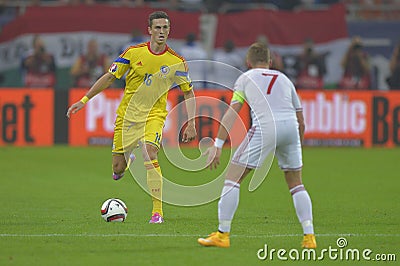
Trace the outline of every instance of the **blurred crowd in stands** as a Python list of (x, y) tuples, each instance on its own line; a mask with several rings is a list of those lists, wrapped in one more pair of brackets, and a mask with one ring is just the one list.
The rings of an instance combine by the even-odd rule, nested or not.
[[(240, 74), (247, 69), (244, 58), (241, 54), (236, 52), (235, 43), (231, 40), (226, 41), (223, 48), (214, 52), (211, 65), (206, 51), (198, 41), (195, 33), (189, 33), (183, 46), (179, 49), (179, 53), (183, 55), (188, 62), (191, 76), (197, 87), (205, 88), (209, 87), (220, 88), (233, 87), (233, 83)], [(54, 87), (56, 79), (56, 66), (53, 55), (47, 52), (45, 44), (39, 35), (34, 35), (32, 42), (32, 47), (22, 59), (21, 64), (23, 82), (25, 87)], [(338, 85), (338, 89), (347, 90), (371, 90), (371, 67), (368, 53), (365, 52), (362, 40), (359, 36), (354, 36), (340, 64), (343, 70), (343, 75)], [(295, 65), (296, 75), (294, 79), (297, 89), (319, 90), (324, 88), (324, 77), (326, 73), (325, 54), (315, 52), (312, 38), (307, 38), (304, 42), (302, 52), (295, 57)], [(94, 38), (87, 43), (86, 51), (77, 58), (70, 70), (70, 75), (73, 87), (88, 87), (104, 73), (108, 70), (111, 60), (107, 55), (99, 52), (98, 43)], [(390, 74), (386, 80), (390, 90), (400, 90), (400, 42), (394, 49), (390, 62)], [(285, 72), (281, 56), (275, 51), (271, 51), (272, 55), (271, 68)], [(131, 41), (124, 47), (122, 47), (121, 52), (127, 47), (147, 40), (135, 30), (134, 30)], [(268, 45), (268, 39), (264, 36), (260, 36), (256, 41), (263, 42)]]
[[(30, 0), (24, 1), (0, 0), (0, 27), (9, 22), (18, 15), (18, 9), (23, 5), (80, 5), (105, 4), (135, 6), (149, 5), (182, 8), (189, 8), (209, 12), (216, 12), (234, 10), (243, 6), (262, 5), (266, 8), (279, 9), (294, 9), (301, 6), (316, 7), (335, 3), (340, 1), (328, 0), (288, 0), (284, 1), (230, 0), (163, 0), (159, 1), (143, 0)], [(231, 40), (226, 40), (222, 49), (215, 50), (210, 54), (204, 47), (196, 34), (189, 32), (184, 43), (178, 51), (190, 62), (190, 72), (193, 80), (204, 81), (211, 81), (224, 77), (223, 85), (231, 87), (238, 74), (231, 70), (232, 76), (228, 75), (225, 70), (228, 65), (240, 71), (247, 70), (243, 54), (237, 53), (235, 43)], [(46, 46), (40, 36), (37, 35), (33, 37), (31, 50), (26, 53), (21, 60), (21, 67), (24, 87), (51, 87), (55, 84), (57, 66), (53, 55), (47, 52)], [(373, 89), (371, 85), (371, 66), (368, 53), (365, 51), (363, 41), (359, 36), (354, 36), (341, 62), (343, 75), (338, 83), (338, 88), (352, 90), (364, 90)], [(295, 56), (294, 68), (295, 72), (294, 81), (298, 88), (317, 89), (324, 89), (324, 76), (327, 71), (325, 61), (326, 54), (318, 53), (311, 38), (304, 39), (302, 52)], [(103, 73), (107, 70), (112, 58), (99, 52), (97, 40), (93, 39), (88, 42), (84, 54), (80, 55), (72, 66), (69, 74), (73, 82), (72, 86), (83, 87), (88, 87)], [(390, 75), (385, 79), (390, 90), (400, 90), (400, 42), (395, 48), (390, 59)], [(131, 41), (120, 49), (120, 53), (128, 46), (147, 41), (147, 37), (135, 28), (131, 34)], [(285, 72), (284, 63), (280, 54), (272, 49), (272, 61), (271, 68)], [(261, 35), (255, 40), (269, 45), (268, 36)], [(347, 4), (361, 3), (368, 5), (376, 1), (353, 1), (345, 0)], [(219, 65), (208, 65), (207, 59), (218, 61)], [(203, 83), (198, 86), (206, 88), (207, 84)], [(388, 0), (378, 2), (392, 3), (393, 1)]]

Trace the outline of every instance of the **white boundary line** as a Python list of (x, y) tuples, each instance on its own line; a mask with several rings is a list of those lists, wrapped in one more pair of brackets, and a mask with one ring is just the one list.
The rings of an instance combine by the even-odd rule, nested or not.
[[(0, 234), (0, 237), (198, 237), (202, 236), (193, 234), (192, 235), (186, 234)], [(346, 233), (329, 233), (327, 234), (316, 234), (317, 237), (400, 237), (400, 234), (368, 234)], [(269, 235), (231, 235), (231, 237), (236, 238), (270, 238), (289, 237), (293, 237), (302, 236), (302, 234), (271, 234)]]

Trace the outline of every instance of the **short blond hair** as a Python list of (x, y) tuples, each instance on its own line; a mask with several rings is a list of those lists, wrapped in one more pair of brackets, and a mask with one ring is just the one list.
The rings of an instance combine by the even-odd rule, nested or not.
[(259, 42), (256, 42), (251, 45), (248, 50), (246, 58), (250, 64), (254, 65), (258, 63), (269, 63), (271, 59), (270, 51), (268, 47), (264, 44)]

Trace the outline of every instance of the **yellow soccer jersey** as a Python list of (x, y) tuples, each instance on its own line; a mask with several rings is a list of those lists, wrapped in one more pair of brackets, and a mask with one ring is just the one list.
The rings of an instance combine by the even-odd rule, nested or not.
[(150, 51), (150, 42), (129, 47), (116, 59), (110, 67), (109, 72), (119, 79), (127, 72), (126, 81), (126, 85), (123, 98), (117, 110), (117, 115), (129, 121), (138, 122), (143, 122), (151, 118), (165, 119), (167, 115), (166, 107), (168, 91), (175, 86), (178, 85), (182, 91), (188, 91), (192, 89), (192, 85), (188, 73), (187, 66), (183, 58), (167, 46), (165, 50), (160, 54), (155, 54)]

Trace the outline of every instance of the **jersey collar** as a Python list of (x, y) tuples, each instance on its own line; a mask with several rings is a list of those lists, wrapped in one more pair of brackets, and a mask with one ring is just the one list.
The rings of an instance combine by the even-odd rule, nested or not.
[(164, 51), (161, 51), (163, 52), (156, 54), (158, 53), (154, 53), (151, 49), (150, 44), (150, 42), (147, 42), (147, 47), (150, 53), (157, 56), (164, 54), (168, 49), (169, 48), (167, 44), (166, 45)]

